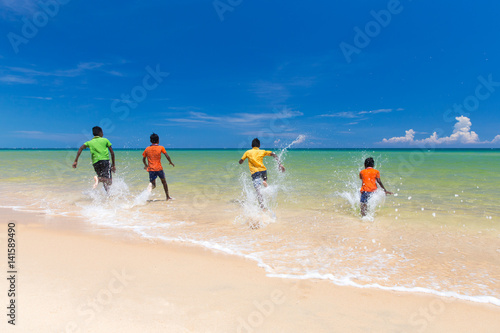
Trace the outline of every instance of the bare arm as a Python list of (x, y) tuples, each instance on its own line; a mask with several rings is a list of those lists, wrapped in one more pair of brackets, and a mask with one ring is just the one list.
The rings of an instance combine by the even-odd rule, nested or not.
[(146, 169), (147, 171), (148, 166), (147, 162), (146, 164), (147, 158), (145, 157), (143, 157), (144, 169)]
[(80, 156), (82, 152), (86, 147), (85, 145), (82, 145), (79, 149), (76, 156), (74, 163), (72, 165), (73, 168), (76, 168), (77, 166), (78, 161), (79, 157)]
[(242, 164), (243, 164), (244, 161), (247, 157), (247, 153), (244, 153), (244, 154), (240, 160), (239, 161), (240, 166)]
[(394, 194), (391, 192), (389, 192), (387, 191), (382, 183), (380, 178), (376, 178), (377, 183), (381, 186), (385, 193), (385, 194), (390, 195)]
[(164, 153), (164, 154), (169, 162), (169, 164), (173, 166), (174, 168), (175, 166), (172, 162), (170, 156), (169, 157), (168, 153)]
[(115, 162), (115, 157), (114, 152), (111, 146), (110, 145), (109, 150), (111, 157), (112, 162), (111, 166), (111, 170), (114, 172), (116, 171)]
[(272, 156), (277, 161), (279, 168), (281, 172), (285, 172), (285, 169), (281, 162), (279, 158), (276, 154), (272, 152), (270, 156)]

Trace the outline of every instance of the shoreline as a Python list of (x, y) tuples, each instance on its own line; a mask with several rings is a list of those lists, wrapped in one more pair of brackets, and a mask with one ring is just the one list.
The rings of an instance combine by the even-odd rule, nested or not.
[[(500, 327), (500, 309), (496, 306), (425, 294), (340, 286), (324, 280), (297, 280), (267, 277), (265, 271), (250, 260), (193, 246), (149, 241), (135, 237), (126, 232), (90, 226), (75, 218), (49, 216), (1, 209), (2, 222), (1, 243), (5, 244), (8, 220), (15, 220), (18, 241), (19, 291), (17, 326), (8, 325), (6, 319), (0, 326), (6, 326), (8, 332), (15, 330), (49, 332), (169, 331), (176, 332), (324, 332), (341, 331), (364, 332), (404, 331), (413, 332), (467, 331), (496, 332)], [(0, 265), (6, 273), (6, 259)]]

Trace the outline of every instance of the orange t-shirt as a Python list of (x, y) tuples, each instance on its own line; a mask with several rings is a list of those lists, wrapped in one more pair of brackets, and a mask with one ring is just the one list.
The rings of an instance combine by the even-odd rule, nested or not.
[(163, 168), (161, 164), (161, 154), (164, 153), (166, 154), (166, 151), (164, 147), (157, 144), (153, 144), (145, 149), (142, 155), (147, 158), (148, 162), (148, 166), (147, 171), (159, 171), (163, 170)]
[(370, 167), (365, 169), (360, 172), (360, 177), (362, 180), (362, 186), (360, 192), (372, 192), (378, 189), (376, 179), (381, 177), (379, 171), (373, 168)]

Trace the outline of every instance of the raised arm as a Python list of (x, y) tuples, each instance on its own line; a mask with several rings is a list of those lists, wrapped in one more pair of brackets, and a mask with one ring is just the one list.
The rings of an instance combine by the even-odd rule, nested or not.
[(114, 152), (111, 146), (108, 146), (111, 157), (112, 162), (111, 167), (112, 172), (115, 172), (116, 171), (115, 162), (115, 157)]
[(276, 154), (272, 152), (270, 156), (271, 156), (277, 161), (279, 168), (281, 172), (285, 172), (285, 169), (281, 162), (279, 158)]
[(79, 157), (84, 149), (86, 148), (85, 144), (81, 146), (78, 151), (74, 162), (72, 165), (73, 168), (77, 168), (77, 165)]
[(169, 164), (173, 166), (174, 168), (175, 166), (172, 162), (170, 156), (169, 157), (168, 153), (165, 152), (164, 154), (169, 162)]

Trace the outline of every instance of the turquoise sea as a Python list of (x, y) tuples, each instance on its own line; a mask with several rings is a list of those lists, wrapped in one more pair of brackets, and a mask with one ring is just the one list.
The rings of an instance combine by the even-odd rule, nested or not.
[[(286, 168), (285, 174), (278, 172), (275, 161), (269, 157), (266, 161), (270, 186), (262, 191), (268, 211), (263, 211), (258, 207), (247, 164), (238, 165), (244, 150), (167, 150), (176, 166), (170, 167), (164, 158), (163, 163), (173, 201), (165, 202), (161, 185), (151, 193), (147, 191), (148, 175), (142, 164), (142, 150), (125, 150), (115, 149), (117, 169), (109, 196), (102, 188), (92, 189), (94, 173), (88, 151), (83, 152), (77, 169), (70, 168), (77, 150), (0, 150), (0, 183), (2, 206), (27, 211), (40, 211), (52, 215), (79, 216), (89, 225), (112, 227), (160, 242), (183, 242), (241, 256), (253, 260), (271, 276), (307, 279), (325, 279), (340, 285), (423, 292), (500, 305), (500, 207), (496, 201), (500, 194), (497, 168), (500, 163), (500, 150), (429, 150), (425, 149), (403, 150), (294, 150), (270, 149), (280, 155)], [(372, 199), (369, 217), (361, 218), (359, 211), (359, 172), (362, 168), (364, 159), (372, 156), (384, 185), (396, 195), (386, 197), (380, 192)]]

